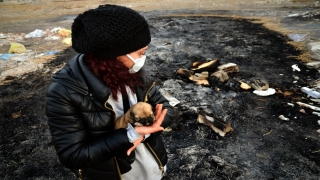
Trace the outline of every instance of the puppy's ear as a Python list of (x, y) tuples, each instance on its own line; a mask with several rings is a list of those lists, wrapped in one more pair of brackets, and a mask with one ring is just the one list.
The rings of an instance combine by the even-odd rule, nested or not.
[(131, 112), (130, 110), (130, 117), (133, 119), (135, 119), (135, 115), (132, 110)]

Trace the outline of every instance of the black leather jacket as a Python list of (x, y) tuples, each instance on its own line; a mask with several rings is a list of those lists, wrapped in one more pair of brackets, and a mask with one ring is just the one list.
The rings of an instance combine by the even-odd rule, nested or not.
[[(54, 74), (52, 78), (54, 82), (48, 88), (46, 104), (46, 115), (48, 119), (48, 123), (52, 137), (52, 142), (56, 150), (58, 156), (62, 164), (75, 172), (82, 171), (82, 175), (90, 179), (121, 179), (121, 174), (128, 172), (131, 168), (130, 164), (134, 159), (134, 153), (129, 157), (122, 156), (133, 144), (129, 142), (127, 135), (126, 129), (122, 129), (114, 130), (115, 113), (108, 101), (111, 91), (86, 65), (83, 59), (84, 55), (77, 55), (63, 68)], [(156, 104), (162, 104), (168, 111), (161, 126), (165, 127), (169, 126), (176, 114), (173, 108), (155, 86), (155, 82), (142, 69), (139, 73), (144, 84), (144, 87), (137, 87), (136, 92), (138, 101), (144, 101), (150, 103), (154, 108)], [(161, 132), (153, 133), (149, 138), (147, 138), (144, 142), (158, 162), (160, 169), (167, 163), (167, 155), (162, 141), (159, 136)]]

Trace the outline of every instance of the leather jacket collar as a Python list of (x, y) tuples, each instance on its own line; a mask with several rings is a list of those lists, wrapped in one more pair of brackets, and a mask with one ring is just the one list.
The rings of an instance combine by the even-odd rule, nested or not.
[(73, 90), (84, 95), (87, 95), (95, 97), (98, 100), (103, 104), (107, 101), (111, 93), (111, 91), (109, 87), (99, 78), (95, 75), (93, 71), (87, 67), (87, 65), (84, 60), (84, 54), (80, 54), (71, 59), (71, 60), (65, 67), (60, 70), (52, 77), (53, 81), (63, 84)]

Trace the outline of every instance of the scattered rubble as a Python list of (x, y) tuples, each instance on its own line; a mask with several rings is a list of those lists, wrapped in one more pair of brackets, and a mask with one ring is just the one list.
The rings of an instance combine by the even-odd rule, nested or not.
[(314, 98), (318, 98), (316, 99), (320, 98), (320, 92), (319, 92), (315, 90), (313, 90), (307, 87), (303, 87), (302, 86), (301, 91), (305, 93), (309, 96), (313, 97)]
[(251, 84), (251, 87), (255, 89), (256, 90), (261, 91), (265, 91), (269, 89), (269, 83), (262, 79), (258, 78), (259, 79), (255, 79)]
[(241, 83), (240, 86), (242, 89), (247, 90), (251, 89), (251, 86), (248, 84), (244, 82), (240, 81), (239, 82)]
[(290, 34), (288, 35), (289, 39), (293, 40), (295, 42), (300, 42), (305, 41), (307, 36), (309, 35), (307, 34)]
[(320, 108), (315, 106), (300, 102), (296, 102), (298, 105), (309, 108), (316, 111), (320, 111)]
[(283, 115), (279, 115), (279, 119), (283, 120), (284, 121), (289, 121), (289, 118), (288, 118)]
[(11, 54), (16, 53), (18, 54), (27, 52), (26, 51), (26, 49), (24, 45), (19, 43), (13, 43), (15, 42), (11, 43), (10, 49), (9, 49), (8, 53)]
[(208, 126), (217, 133), (221, 136), (224, 136), (232, 132), (233, 130), (230, 123), (228, 122), (226, 122), (212, 113), (206, 112), (206, 111), (202, 109), (198, 111), (198, 115), (197, 122)]
[(297, 64), (295, 64), (291, 66), (294, 72), (295, 71), (301, 71)]
[(272, 88), (269, 88), (265, 90), (254, 90), (253, 93), (259, 96), (268, 96), (272, 95), (276, 93), (276, 90)]
[[(226, 82), (229, 78), (228, 74), (239, 72), (239, 69), (237, 65), (233, 63), (229, 63), (220, 65), (220, 64), (219, 60), (215, 59), (216, 60), (202, 61), (197, 61), (192, 64), (191, 70), (187, 69), (178, 68), (175, 72), (175, 77), (177, 76), (181, 76), (182, 78), (186, 78), (194, 82), (195, 84), (200, 85), (209, 85), (208, 78), (211, 77), (215, 77), (218, 81), (222, 82)], [(211, 73), (210, 75), (208, 74)]]
[[(3, 33), (0, 34), (1, 38), (0, 43), (2, 42), (2, 49), (6, 49), (6, 47), (10, 45), (9, 51), (5, 52), (0, 52), (0, 84), (3, 84), (2, 80), (6, 79), (6, 76), (14, 76), (18, 77), (22, 76), (27, 73), (33, 72), (39, 70), (45, 73), (49, 72), (48, 71), (46, 66), (44, 69), (43, 64), (48, 62), (53, 59), (57, 55), (65, 48), (71, 45), (71, 31), (63, 28), (58, 27), (56, 28), (43, 30), (37, 29), (27, 34), (23, 33), (18, 34), (8, 33), (7, 34)], [(45, 41), (55, 41), (59, 39), (61, 44), (58, 48), (59, 44), (54, 45), (55, 49), (48, 49), (40, 47), (40, 41), (44, 44), (49, 43)], [(28, 49), (30, 42), (35, 42), (39, 50), (32, 50)], [(27, 48), (24, 44), (28, 44)], [(68, 46), (63, 46), (64, 43)], [(51, 48), (54, 46), (50, 46)]]

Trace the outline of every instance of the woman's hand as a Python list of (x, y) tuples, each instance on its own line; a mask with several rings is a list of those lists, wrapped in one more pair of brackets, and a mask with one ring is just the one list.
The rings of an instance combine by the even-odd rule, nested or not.
[(161, 125), (167, 112), (167, 109), (162, 110), (162, 104), (157, 104), (156, 107), (156, 115), (155, 120), (153, 124), (149, 126), (138, 126), (134, 128), (136, 132), (143, 136), (147, 134), (150, 134), (155, 132), (164, 130), (164, 129)]
[(127, 152), (127, 155), (131, 155), (129, 154), (134, 150), (136, 146), (142, 142), (144, 138), (144, 135), (149, 134), (160, 131), (163, 131), (164, 129), (161, 125), (167, 112), (167, 109), (162, 110), (162, 104), (157, 104), (156, 107), (156, 116), (155, 120), (153, 124), (149, 126), (139, 126), (134, 128), (136, 132), (137, 132), (142, 136), (132, 144), (134, 144), (134, 146), (130, 148)]

